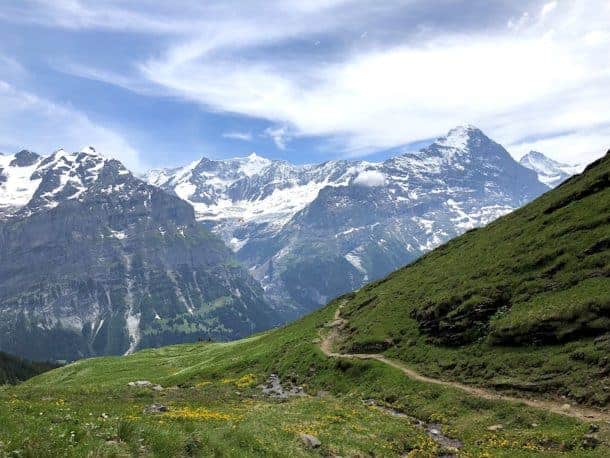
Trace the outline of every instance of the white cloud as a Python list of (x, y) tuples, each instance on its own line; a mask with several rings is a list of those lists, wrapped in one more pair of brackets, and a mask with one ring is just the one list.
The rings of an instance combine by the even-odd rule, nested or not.
[(358, 174), (358, 176), (353, 180), (353, 184), (362, 186), (371, 187), (383, 186), (386, 182), (386, 178), (384, 174), (376, 170), (367, 170)]
[(270, 127), (264, 130), (264, 136), (271, 138), (277, 147), (278, 149), (285, 150), (288, 143), (292, 137), (292, 136), (289, 132), (288, 128), (284, 126), (278, 127)]
[[(344, 152), (358, 154), (434, 137), (467, 119), (510, 144), (515, 143), (521, 138), (575, 130), (610, 121), (610, 111), (600, 102), (610, 97), (610, 66), (606, 48), (594, 49), (584, 43), (585, 32), (596, 27), (607, 29), (607, 17), (596, 17), (595, 6), (575, 1), (553, 6), (550, 2), (541, 10), (523, 14), (524, 22), (517, 33), (441, 35), (420, 42), (351, 51), (342, 58), (314, 65), (272, 58), (267, 54), (238, 60), (240, 53), (250, 53), (268, 30), (247, 30), (253, 40), (227, 39), (221, 34), (218, 47), (213, 40), (193, 41), (172, 48), (163, 56), (148, 60), (141, 67), (144, 77), (169, 91), (214, 109), (267, 119), (291, 128), (292, 135), (332, 136), (345, 138)], [(283, 137), (276, 135), (278, 147), (285, 148)], [(287, 37), (281, 32), (274, 40), (279, 43)], [(540, 117), (531, 123), (532, 111)], [(596, 151), (582, 151), (592, 158)]]
[(561, 162), (573, 164), (584, 165), (590, 163), (594, 159), (603, 155), (610, 149), (610, 125), (605, 128), (601, 128), (594, 131), (579, 131), (531, 141), (527, 141), (507, 146), (509, 150), (518, 157), (522, 156), (531, 150), (543, 152), (550, 157)]
[(543, 17), (547, 15), (556, 9), (558, 1), (551, 1), (549, 2), (544, 4), (542, 9), (541, 12), (541, 16)]
[(252, 134), (249, 132), (224, 132), (222, 135), (223, 138), (233, 139), (238, 140), (247, 141), (251, 141), (252, 139)]
[(145, 168), (138, 153), (122, 135), (112, 129), (96, 124), (85, 115), (69, 107), (60, 105), (39, 97), (34, 94), (19, 89), (0, 79), (0, 149), (10, 153), (23, 148), (31, 149), (42, 154), (48, 154), (61, 147), (73, 151), (78, 151), (83, 145), (93, 145), (102, 154), (119, 159), (130, 169), (140, 171)]
[[(60, 0), (52, 3), (29, 0), (37, 8), (20, 8), (14, 19), (68, 28), (98, 28), (160, 34), (161, 38), (153, 42), (161, 47), (146, 58), (123, 66), (128, 74), (68, 66), (68, 71), (145, 93), (168, 94), (201, 104), (205, 109), (262, 118), (277, 126), (264, 131), (283, 150), (290, 139), (299, 136), (325, 136), (346, 155), (360, 155), (438, 136), (455, 125), (468, 121), (478, 125), (494, 138), (519, 149), (536, 137), (569, 142), (588, 160), (600, 154), (592, 139), (608, 143), (605, 130), (592, 131), (593, 127), (610, 124), (610, 112), (604, 104), (610, 97), (610, 62), (607, 57), (610, 32), (610, 4), (604, 0), (574, 0), (518, 3), (521, 10), (512, 7), (512, 17), (500, 17), (496, 28), (459, 27), (460, 16), (455, 18), (455, 27), (414, 27), (405, 31), (383, 30), (393, 37), (386, 42), (374, 40), (378, 34), (372, 19), (410, 10), (411, 4), (428, 5), (424, 0), (365, 2), (353, 0), (314, 0), (250, 2), (202, 2), (184, 0), (177, 9), (170, 4), (146, 0), (145, 6), (105, 0), (93, 3), (76, 0)], [(314, 51), (301, 52), (301, 43), (311, 43)], [(329, 52), (327, 48), (340, 43), (340, 52)]]

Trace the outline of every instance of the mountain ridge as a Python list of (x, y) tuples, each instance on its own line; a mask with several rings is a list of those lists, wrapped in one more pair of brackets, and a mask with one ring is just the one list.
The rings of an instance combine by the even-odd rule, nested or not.
[[(535, 173), (517, 164), (503, 147), (491, 140), (474, 126), (459, 126), (417, 153), (407, 153), (379, 162), (335, 160), (313, 165), (294, 166), (284, 161), (273, 161), (255, 157), (212, 161), (206, 158), (171, 173), (153, 172), (148, 180), (192, 203), (199, 220), (221, 237), (235, 252), (237, 257), (262, 284), (273, 302), (297, 315), (322, 305), (334, 296), (362, 286), (365, 282), (379, 278), (460, 232), (484, 224), (532, 199), (547, 189), (537, 181)], [(252, 158), (256, 160), (248, 175), (240, 171)]]
[(85, 356), (134, 352), (136, 348), (192, 340), (197, 338), (232, 339), (277, 324), (280, 320), (264, 301), (262, 289), (235, 260), (222, 241), (196, 222), (192, 207), (182, 200), (136, 178), (118, 161), (102, 157), (90, 147), (81, 152), (69, 153), (61, 149), (46, 158), (27, 152), (5, 157), (3, 174), (9, 183), (16, 176), (24, 186), (15, 188), (22, 198), (20, 205), (6, 206), (0, 226), (0, 313), (2, 317), (0, 349), (34, 359), (69, 360)]
[[(5, 401), (0, 418), (7, 427), (1, 432), (10, 452), (18, 448), (62, 454), (68, 436), (48, 432), (68, 410), (70, 422), (60, 431), (75, 431), (74, 452), (83, 456), (95, 451), (109, 454), (132, 450), (162, 456), (199, 455), (254, 456), (366, 455), (403, 456), (549, 456), (606, 457), (609, 453), (610, 322), (609, 318), (610, 264), (610, 150), (606, 157), (524, 207), (450, 241), (386, 277), (340, 297), (292, 324), (234, 342), (187, 344), (136, 352), (133, 356), (86, 359), (39, 376), (19, 386), (0, 391), (0, 401)], [(86, 434), (101, 428), (104, 434)]]
[(583, 167), (579, 165), (573, 165), (561, 163), (550, 158), (542, 153), (535, 151), (531, 151), (520, 159), (519, 163), (524, 166), (536, 172), (540, 181), (550, 188), (555, 187), (571, 176), (582, 171)]

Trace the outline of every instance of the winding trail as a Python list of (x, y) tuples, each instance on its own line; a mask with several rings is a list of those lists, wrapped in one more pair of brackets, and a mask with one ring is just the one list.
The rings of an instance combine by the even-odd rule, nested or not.
[(579, 406), (569, 405), (547, 400), (534, 399), (503, 395), (495, 391), (456, 382), (447, 381), (425, 376), (411, 369), (401, 362), (388, 358), (381, 354), (367, 353), (352, 354), (342, 353), (337, 353), (333, 351), (334, 344), (340, 336), (340, 331), (347, 325), (347, 320), (341, 318), (341, 310), (344, 304), (340, 304), (337, 308), (332, 322), (326, 325), (330, 330), (322, 339), (319, 345), (322, 352), (327, 356), (333, 358), (369, 360), (375, 360), (401, 371), (408, 377), (416, 381), (454, 388), (476, 397), (489, 400), (506, 401), (520, 403), (535, 408), (540, 409), (586, 421), (601, 421), (610, 422), (610, 413)]

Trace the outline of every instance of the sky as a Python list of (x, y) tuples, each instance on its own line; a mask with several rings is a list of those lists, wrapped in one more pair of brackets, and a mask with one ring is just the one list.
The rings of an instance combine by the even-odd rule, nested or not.
[(3, 0), (0, 9), (0, 151), (7, 153), (25, 148), (47, 154), (61, 147), (73, 151), (90, 144), (135, 170), (182, 165), (201, 157), (224, 158), (256, 154), (303, 164), (341, 158), (377, 160), (406, 151), (413, 151), (459, 124), (474, 124), (518, 158), (533, 148), (563, 162), (586, 164), (610, 149), (610, 2), (606, 0), (435, 0), (249, 0), (185, 0), (170, 2), (163, 0)]

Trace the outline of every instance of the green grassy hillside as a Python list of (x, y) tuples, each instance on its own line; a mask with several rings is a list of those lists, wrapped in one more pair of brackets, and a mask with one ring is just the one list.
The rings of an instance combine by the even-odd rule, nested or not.
[(431, 375), (504, 389), (523, 390), (546, 396), (564, 396), (578, 402), (607, 407), (610, 401), (610, 154), (591, 165), (584, 174), (577, 176), (523, 208), (481, 229), (475, 230), (455, 239), (381, 281), (367, 286), (352, 297), (343, 311), (351, 326), (342, 350), (353, 352), (369, 350), (382, 351)]
[[(38, 376), (18, 386), (0, 388), (0, 455), (17, 456), (357, 456), (461, 457), (610, 456), (610, 418), (607, 405), (608, 306), (608, 234), (610, 155), (580, 176), (521, 210), (485, 228), (462, 236), (386, 279), (331, 302), (328, 306), (286, 327), (231, 343), (201, 343), (146, 350), (128, 356), (83, 360)], [(459, 387), (421, 381), (382, 361), (328, 357), (329, 346), (336, 351), (366, 353), (382, 352), (429, 376), (515, 391), (520, 396), (550, 397), (560, 405), (577, 399), (597, 406), (595, 421), (574, 413), (576, 408), (567, 406), (563, 415), (517, 402), (467, 393)], [(304, 394), (280, 399), (266, 395), (261, 387), (275, 373), (285, 388), (300, 387)], [(314, 435), (322, 445), (309, 449), (300, 435)], [(149, 380), (153, 386), (128, 386), (138, 380)], [(149, 412), (154, 404), (160, 412)]]
[[(336, 360), (327, 357), (319, 350), (319, 335), (325, 334), (337, 305), (336, 301), (324, 309), (282, 329), (231, 343), (204, 343), (145, 350), (126, 357), (109, 357), (80, 361), (37, 377), (17, 387), (0, 390), (0, 439), (7, 453), (18, 450), (21, 456), (204, 456), (393, 456), (433, 457), (442, 452), (443, 447), (432, 440), (416, 422), (438, 423), (446, 436), (462, 441), (460, 456), (531, 456), (544, 453), (560, 455), (569, 450), (576, 456), (607, 456), (610, 450), (604, 442), (610, 439), (608, 426), (603, 423), (597, 435), (602, 442), (592, 449), (587, 447), (586, 436), (591, 426), (578, 420), (513, 403), (483, 400), (450, 388), (413, 381), (392, 368), (377, 362)], [(258, 386), (272, 373), (278, 373), (284, 385), (293, 383), (303, 387), (306, 394), (283, 401), (266, 397)], [(298, 437), (303, 433), (315, 435), (323, 444), (317, 449), (305, 448)], [(163, 391), (126, 385), (135, 380), (146, 380), (162, 385)], [(144, 408), (159, 402), (170, 409), (165, 413), (145, 414)], [(394, 409), (402, 414), (369, 405), (365, 400)], [(494, 425), (502, 425), (502, 429), (492, 431)]]

